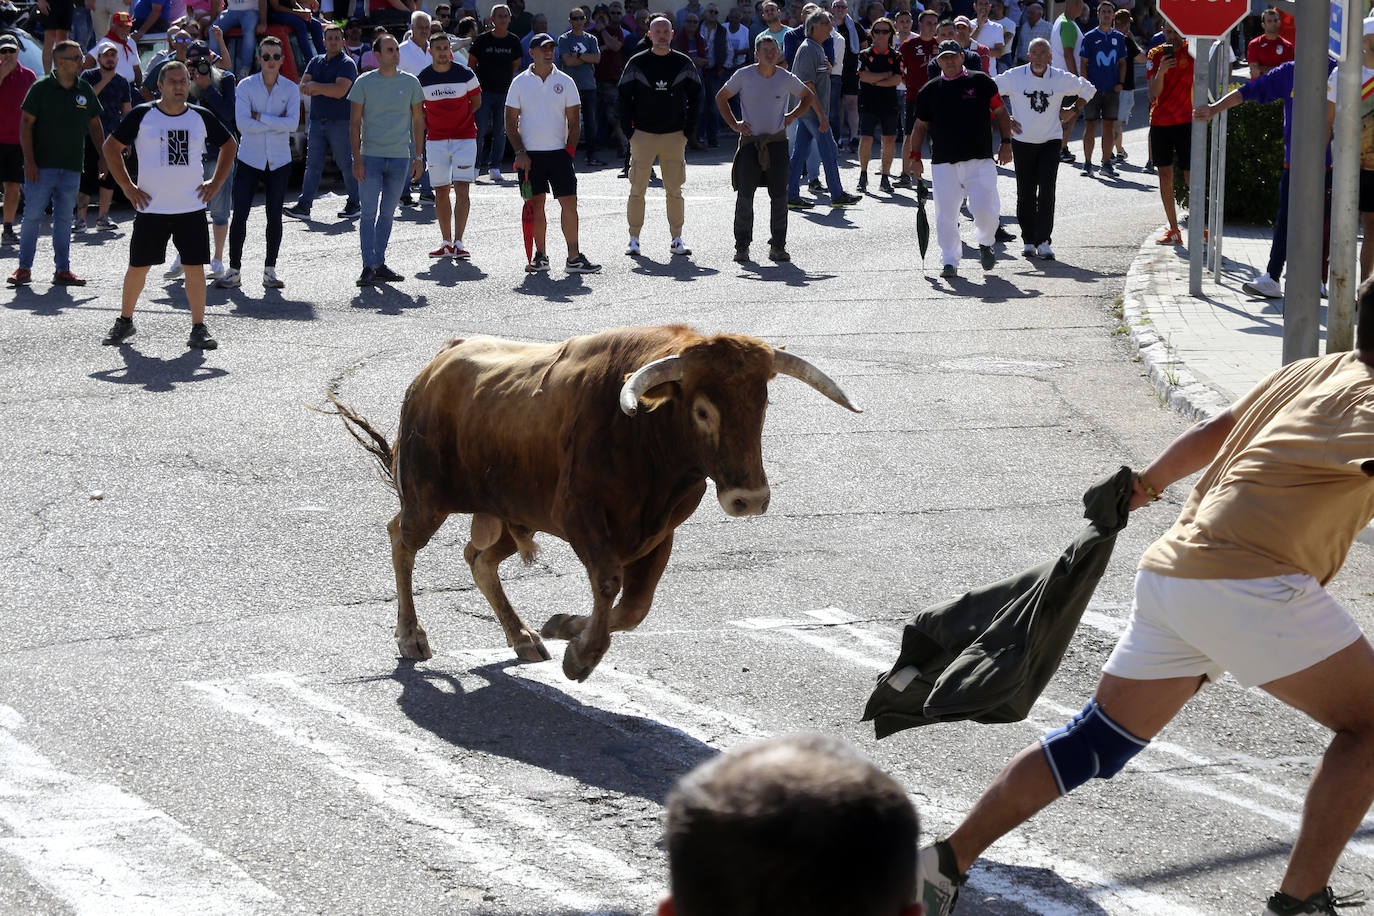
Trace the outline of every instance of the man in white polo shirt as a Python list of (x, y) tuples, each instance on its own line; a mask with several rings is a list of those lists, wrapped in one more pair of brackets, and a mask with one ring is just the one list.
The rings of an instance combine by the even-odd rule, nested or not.
[(594, 273), (602, 269), (579, 251), (576, 200), (576, 182), (572, 152), (576, 148), (579, 130), (580, 99), (576, 84), (571, 77), (553, 66), (558, 42), (547, 32), (532, 36), (529, 47), (534, 63), (513, 79), (507, 95), (505, 112), (507, 137), (516, 138), (514, 164), (524, 183), (528, 181), (534, 213), (535, 253), (527, 271), (548, 271), (549, 260), (545, 250), (547, 226), (544, 209), (546, 196), (551, 188), (561, 207), (561, 224), (568, 251), (566, 270), (570, 273)]

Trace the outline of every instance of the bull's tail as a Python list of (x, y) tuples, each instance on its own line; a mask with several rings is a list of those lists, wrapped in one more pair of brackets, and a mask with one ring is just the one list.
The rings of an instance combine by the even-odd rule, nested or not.
[(394, 468), (394, 452), (386, 437), (377, 431), (367, 420), (339, 401), (331, 390), (326, 394), (334, 409), (319, 408), (311, 406), (310, 409), (326, 414), (339, 416), (343, 421), (348, 432), (365, 450), (375, 458), (382, 471), (382, 479), (400, 496), (400, 491)]

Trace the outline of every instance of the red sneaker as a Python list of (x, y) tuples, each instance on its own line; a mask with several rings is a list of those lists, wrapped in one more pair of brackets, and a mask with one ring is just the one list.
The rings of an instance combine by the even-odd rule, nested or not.
[(11, 286), (18, 287), (18, 286), (27, 285), (31, 282), (31, 271), (27, 269), (17, 268), (7, 279), (7, 283)]
[(450, 257), (453, 253), (453, 247), (452, 243), (445, 241), (438, 248), (429, 252), (429, 257), (434, 258)]
[(462, 260), (469, 260), (471, 256), (468, 250), (458, 243), (454, 243), (450, 248), (450, 253), (455, 259)]
[(56, 272), (53, 277), (53, 285), (81, 287), (86, 285), (87, 281), (75, 275), (70, 269)]

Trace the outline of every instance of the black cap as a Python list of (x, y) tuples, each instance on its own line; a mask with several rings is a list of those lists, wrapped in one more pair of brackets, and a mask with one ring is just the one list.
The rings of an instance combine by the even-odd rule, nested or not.
[(542, 32), (534, 35), (531, 39), (529, 45), (530, 49), (539, 48), (548, 45), (556, 45), (556, 41), (548, 32)]
[(965, 51), (962, 45), (961, 46), (957, 40), (949, 39), (939, 43), (937, 50), (937, 58), (950, 53), (956, 54), (962, 57)]

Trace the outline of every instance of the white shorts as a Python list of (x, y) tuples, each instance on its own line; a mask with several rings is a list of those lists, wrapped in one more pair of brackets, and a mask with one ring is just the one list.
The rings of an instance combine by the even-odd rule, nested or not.
[(1214, 681), (1225, 670), (1246, 687), (1257, 686), (1299, 672), (1327, 658), (1361, 638), (1361, 630), (1347, 611), (1310, 575), (1297, 574), (1255, 579), (1182, 579), (1140, 570), (1136, 574), (1133, 608), (1128, 626), (1102, 670), (1123, 678), (1146, 680), (1203, 675)]
[(427, 140), (425, 146), (427, 169), (432, 186), (443, 187), (455, 182), (473, 183), (476, 177), (476, 165), (477, 143), (476, 139), (457, 139), (453, 140)]

